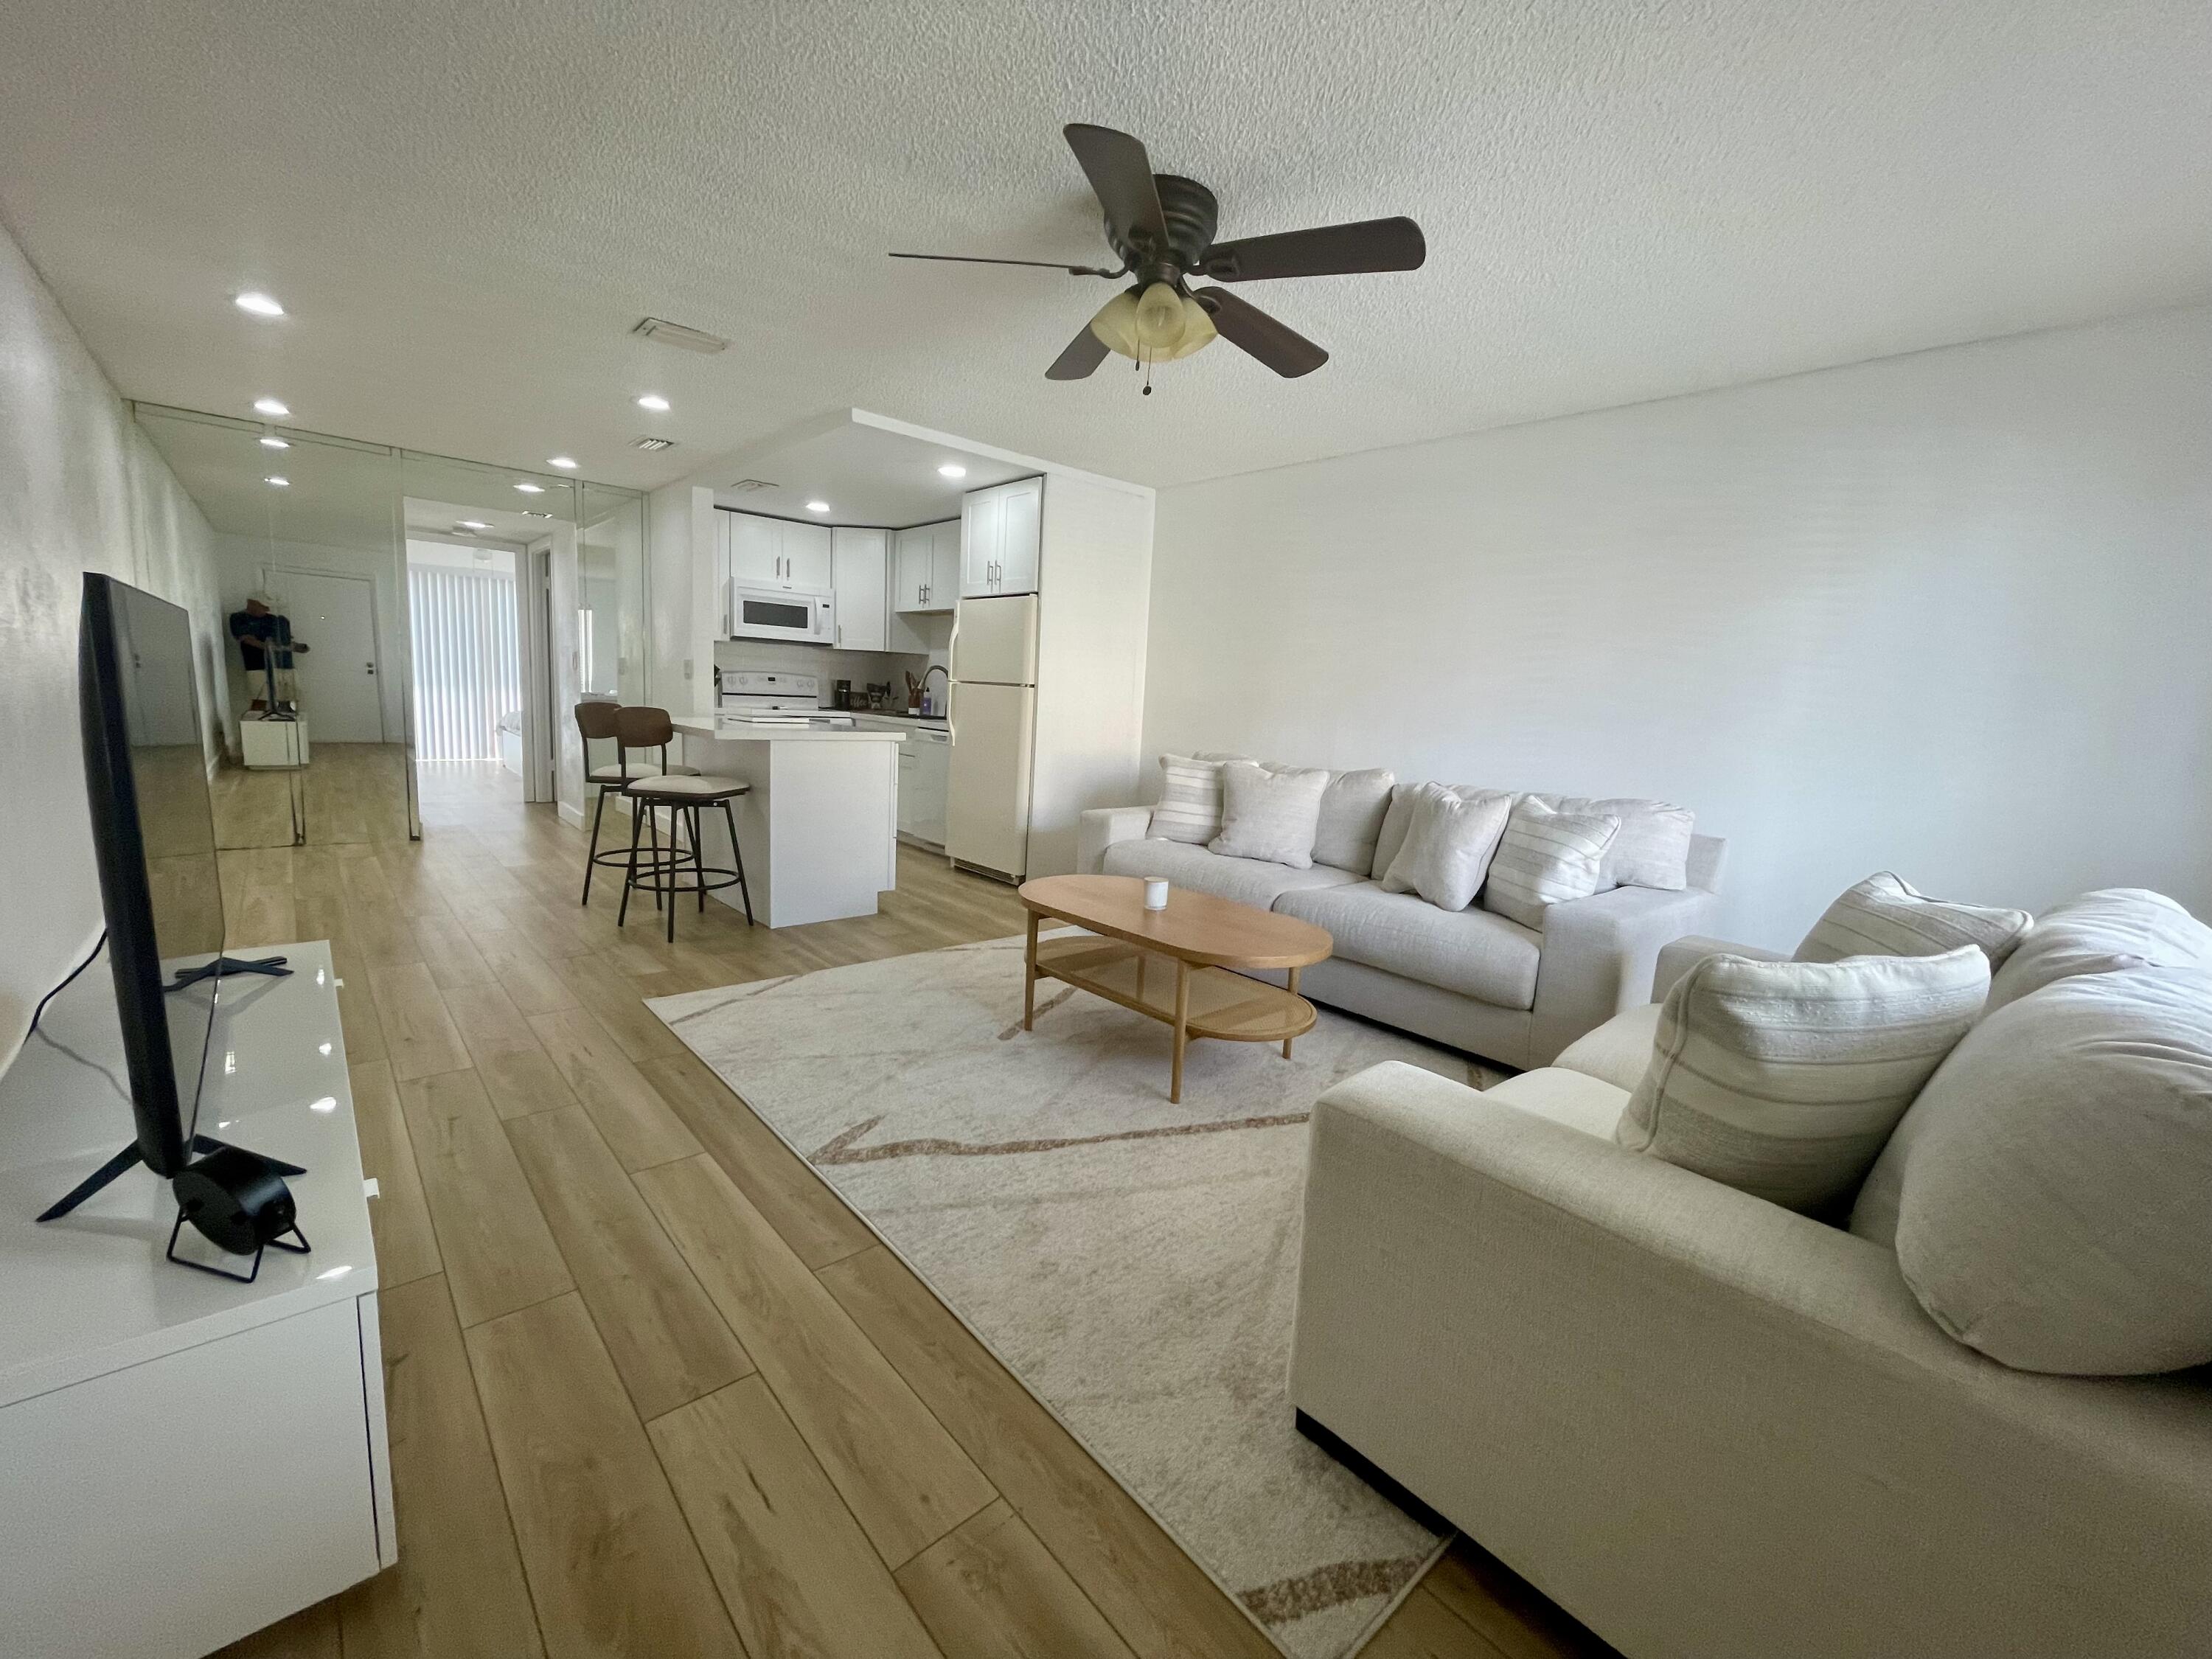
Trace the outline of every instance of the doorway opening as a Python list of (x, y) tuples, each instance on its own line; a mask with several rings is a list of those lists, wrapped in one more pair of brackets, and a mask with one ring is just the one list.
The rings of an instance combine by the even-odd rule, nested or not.
[(526, 736), (526, 660), (525, 623), (534, 613), (522, 598), (530, 568), (523, 550), (477, 538), (464, 543), (410, 533), (406, 546), (418, 792), (427, 817), (489, 801), (514, 803), (531, 799), (531, 769)]

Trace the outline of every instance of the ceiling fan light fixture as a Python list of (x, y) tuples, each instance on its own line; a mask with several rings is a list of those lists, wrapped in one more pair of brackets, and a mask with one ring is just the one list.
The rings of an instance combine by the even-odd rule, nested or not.
[(1103, 306), (1091, 322), (1091, 332), (1110, 350), (1139, 362), (1174, 362), (1194, 354), (1217, 337), (1213, 321), (1206, 309), (1164, 283), (1156, 283), (1141, 291), (1133, 290), (1118, 295)]

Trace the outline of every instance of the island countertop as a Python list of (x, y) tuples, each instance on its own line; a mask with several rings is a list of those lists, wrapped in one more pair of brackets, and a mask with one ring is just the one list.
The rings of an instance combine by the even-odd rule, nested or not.
[(862, 742), (899, 743), (906, 740), (906, 732), (863, 728), (753, 723), (741, 719), (711, 714), (672, 716), (672, 722), (677, 731), (694, 736), (724, 742)]

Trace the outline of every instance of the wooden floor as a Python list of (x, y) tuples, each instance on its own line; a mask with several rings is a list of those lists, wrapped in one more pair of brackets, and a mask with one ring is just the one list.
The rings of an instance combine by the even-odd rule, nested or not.
[[(602, 876), (580, 907), (583, 839), (492, 772), (426, 779), (422, 842), (386, 840), (226, 853), (222, 869), (232, 947), (328, 937), (336, 961), (365, 1167), (380, 1183), (376, 1225), (400, 1565), (226, 1651), (234, 1656), (1268, 1656), (1275, 1652), (1236, 1607), (821, 1183), (642, 1006), (643, 998), (1017, 933), (1024, 915), (1012, 892), (908, 848), (878, 916), (769, 933), (710, 902), (704, 918), (686, 908), (672, 948), (647, 918), (616, 931), (617, 884)], [(1490, 1559), (1462, 1547), (1440, 1565), (1367, 1651), (1377, 1659), (1547, 1659), (1605, 1651)]]
[[(406, 750), (400, 744), (316, 743), (311, 746), (309, 765), (297, 769), (250, 769), (226, 763), (214, 776), (210, 787), (218, 847), (232, 849), (289, 848), (301, 836), (308, 846), (404, 841), (407, 836)], [(520, 782), (501, 773), (514, 786), (510, 799), (520, 804)]]

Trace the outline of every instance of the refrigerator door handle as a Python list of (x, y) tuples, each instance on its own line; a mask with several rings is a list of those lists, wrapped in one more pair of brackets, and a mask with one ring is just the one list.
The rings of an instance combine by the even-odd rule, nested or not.
[(949, 742), (955, 740), (957, 732), (955, 717), (958, 682), (952, 680), (948, 677), (945, 740)]

